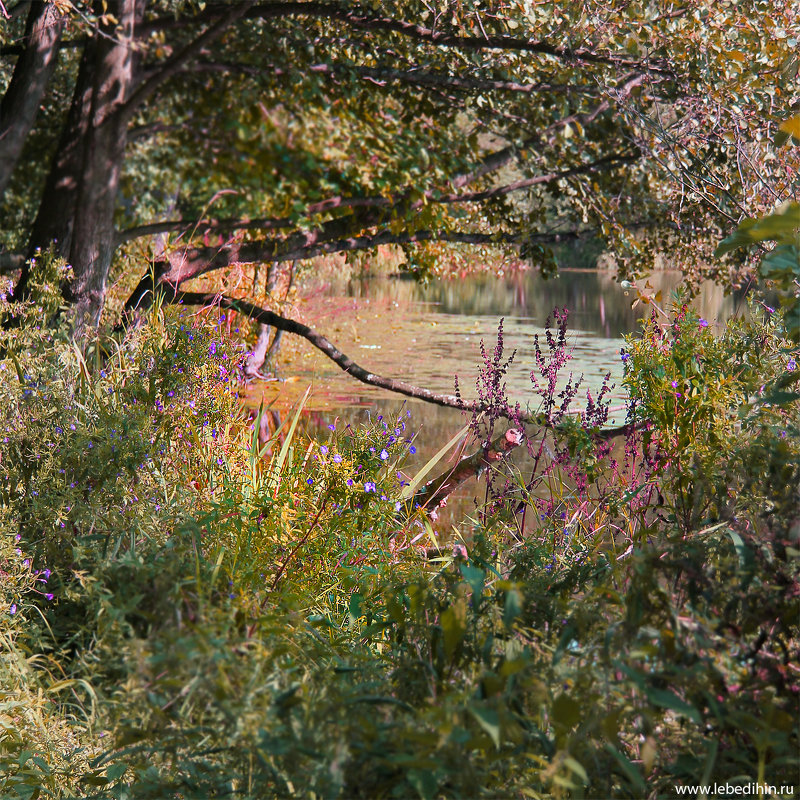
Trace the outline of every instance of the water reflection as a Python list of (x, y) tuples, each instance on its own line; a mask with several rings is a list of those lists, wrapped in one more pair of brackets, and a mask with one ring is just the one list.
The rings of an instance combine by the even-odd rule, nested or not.
[[(366, 369), (442, 393), (453, 393), (453, 376), (458, 374), (465, 399), (475, 398), (475, 380), (481, 360), (480, 343), (483, 339), (489, 354), (495, 346), (498, 321), (504, 317), (506, 354), (517, 351), (514, 364), (505, 377), (509, 398), (534, 411), (538, 404), (529, 376), (534, 366), (534, 339), (554, 307), (567, 307), (571, 313), (569, 342), (574, 354), (568, 369), (585, 380), (579, 398), (584, 398), (587, 388), (595, 394), (607, 372), (614, 384), (615, 422), (621, 422), (624, 415), (620, 350), (623, 335), (638, 331), (640, 318), (650, 311), (646, 304), (631, 308), (636, 295), (621, 288), (607, 272), (563, 271), (558, 278), (546, 282), (535, 272), (504, 277), (478, 276), (421, 286), (406, 280), (370, 277), (331, 282), (311, 293), (302, 307), (302, 316)], [(276, 401), (273, 411), (284, 414), (312, 382), (315, 391), (304, 423), (308, 433), (325, 440), (330, 434), (326, 427), (336, 420), (358, 426), (379, 415), (392, 416), (410, 409), (412, 429), (419, 431), (416, 454), (407, 469), (413, 474), (465, 423), (458, 411), (404, 399), (357, 382), (305, 342), (284, 369), (288, 382), (250, 386), (248, 402), (256, 408), (262, 399)], [(741, 297), (726, 296), (720, 287), (708, 283), (693, 303), (699, 314), (710, 321), (722, 322), (742, 309)], [(679, 275), (660, 272), (649, 279), (652, 294), (660, 290), (665, 306), (679, 283)], [(471, 483), (452, 504), (453, 518), (469, 513), (477, 487)]]
[[(610, 272), (562, 270), (556, 278), (545, 281), (537, 272), (517, 273), (501, 278), (488, 275), (471, 276), (460, 280), (436, 281), (423, 287), (410, 280), (366, 277), (331, 283), (328, 290), (332, 295), (361, 299), (386, 297), (398, 302), (425, 305), (431, 312), (464, 317), (514, 318), (528, 320), (534, 325), (541, 327), (554, 307), (569, 309), (573, 328), (614, 340), (638, 329), (638, 322), (647, 312), (647, 306), (630, 307), (637, 295), (622, 288)], [(742, 304), (740, 295), (725, 295), (721, 287), (709, 281), (704, 284), (693, 304), (702, 317), (722, 321), (730, 317)], [(647, 279), (653, 294), (660, 291), (666, 306), (682, 281), (679, 273), (660, 272)]]

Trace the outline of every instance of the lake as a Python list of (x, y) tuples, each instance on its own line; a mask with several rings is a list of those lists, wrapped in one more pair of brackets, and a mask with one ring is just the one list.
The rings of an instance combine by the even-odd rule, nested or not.
[[(534, 271), (504, 276), (477, 275), (420, 285), (406, 279), (368, 276), (346, 280), (331, 279), (311, 287), (288, 315), (298, 317), (323, 334), (366, 370), (439, 392), (452, 395), (457, 374), (464, 399), (475, 399), (475, 381), (481, 362), (480, 341), (490, 356), (494, 350), (500, 318), (504, 320), (505, 356), (517, 353), (506, 377), (508, 398), (535, 412), (537, 407), (529, 375), (534, 366), (534, 337), (543, 333), (545, 321), (555, 306), (570, 311), (568, 340), (573, 356), (566, 370), (584, 378), (578, 398), (584, 400), (587, 388), (595, 394), (607, 373), (611, 373), (613, 423), (624, 421), (624, 393), (621, 386), (623, 336), (637, 332), (640, 319), (651, 312), (648, 304), (631, 307), (638, 293), (623, 289), (608, 272), (562, 270), (557, 278), (545, 281)], [(355, 424), (410, 411), (409, 429), (417, 432), (417, 453), (408, 466), (409, 473), (426, 462), (465, 423), (460, 412), (409, 399), (357, 382), (308, 343), (293, 336), (282, 354), (289, 359), (278, 369), (281, 381), (251, 384), (245, 400), (252, 408), (271, 400), (278, 417), (284, 415), (311, 384), (312, 390), (303, 423), (308, 433), (325, 439), (331, 434), (326, 427), (336, 421)], [(725, 296), (721, 288), (710, 283), (703, 286), (693, 305), (701, 316), (717, 324), (746, 308), (740, 296)], [(663, 271), (650, 277), (648, 295), (661, 290), (665, 305), (679, 283), (680, 275)]]

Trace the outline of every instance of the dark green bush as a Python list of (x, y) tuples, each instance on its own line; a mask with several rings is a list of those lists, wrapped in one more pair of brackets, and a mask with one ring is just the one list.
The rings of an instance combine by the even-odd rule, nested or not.
[[(230, 392), (238, 360), (215, 320), (160, 313), (119, 345), (98, 340), (78, 349), (63, 330), (41, 323), (56, 316), (57, 265), (44, 259), (36, 299), (1, 311), (17, 320), (3, 332), (0, 385), (4, 409), (0, 501), (0, 794), (5, 797), (202, 798), (674, 797), (676, 785), (760, 782), (795, 785), (798, 767), (798, 508), (800, 415), (794, 393), (793, 357), (777, 319), (732, 324), (718, 336), (684, 310), (667, 327), (652, 320), (629, 346), (626, 374), (633, 412), (624, 456), (597, 436), (595, 411), (576, 423), (546, 482), (510, 482), (492, 501), (497, 511), (463, 527), (466, 554), (426, 561), (410, 543), (425, 532), (425, 518), (405, 514), (397, 474), (411, 438), (404, 419), (378, 421), (366, 431), (341, 426), (324, 442), (303, 441), (291, 420), (264, 449)], [(518, 535), (515, 511), (527, 504), (535, 511), (535, 532)]]

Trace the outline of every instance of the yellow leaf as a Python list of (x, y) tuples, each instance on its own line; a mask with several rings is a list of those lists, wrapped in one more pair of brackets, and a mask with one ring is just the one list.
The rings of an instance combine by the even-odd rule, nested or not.
[(797, 139), (800, 139), (800, 115), (797, 115), (785, 121), (779, 126), (779, 130)]

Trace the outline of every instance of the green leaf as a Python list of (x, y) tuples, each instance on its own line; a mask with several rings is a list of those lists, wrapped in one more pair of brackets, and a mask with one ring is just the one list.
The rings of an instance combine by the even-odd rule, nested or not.
[(448, 660), (452, 660), (454, 654), (457, 648), (463, 639), (466, 628), (466, 610), (464, 602), (458, 602), (441, 613), (440, 619), (444, 640), (444, 649)]
[(127, 770), (127, 765), (121, 762), (116, 762), (107, 768), (106, 775), (109, 781), (115, 781), (124, 775)]
[(362, 595), (358, 593), (354, 593), (351, 597), (348, 608), (348, 614), (351, 625), (355, 625), (362, 614), (361, 607), (364, 599)]
[(737, 248), (771, 240), (787, 244), (792, 244), (796, 229), (800, 228), (800, 204), (793, 202), (781, 205), (775, 213), (759, 219), (751, 218), (743, 221), (734, 233), (722, 241), (715, 251), (715, 257), (719, 257)]
[(419, 769), (409, 769), (406, 773), (406, 778), (423, 800), (429, 800), (434, 797), (438, 789), (439, 783), (435, 775), (431, 770)]
[(522, 609), (522, 596), (518, 589), (512, 587), (506, 591), (503, 615), (503, 622), (506, 628), (510, 629), (515, 619), (520, 616)]
[(613, 756), (623, 773), (635, 788), (637, 795), (643, 797), (647, 794), (646, 789), (646, 785), (643, 778), (634, 764), (623, 754), (615, 747), (609, 743), (606, 743), (605, 747), (608, 752)]
[(551, 708), (551, 717), (554, 725), (569, 731), (580, 721), (581, 713), (581, 708), (579, 703), (566, 694), (561, 694), (554, 702)]
[(479, 568), (464, 564), (460, 566), (461, 574), (472, 590), (473, 594), (473, 605), (477, 603), (482, 594), (485, 578), (485, 572)]
[(645, 693), (649, 700), (656, 706), (670, 710), (683, 715), (689, 718), (693, 721), (699, 724), (701, 720), (700, 714), (696, 708), (682, 699), (672, 691), (664, 689), (659, 689), (652, 687), (645, 687)]
[(588, 784), (589, 782), (588, 776), (584, 768), (576, 759), (571, 756), (567, 756), (564, 760), (564, 765), (568, 767), (571, 771), (579, 777), (584, 785)]
[(498, 750), (500, 747), (500, 723), (498, 714), (496, 710), (483, 705), (473, 704), (468, 705), (468, 709), (480, 725), (491, 738)]

